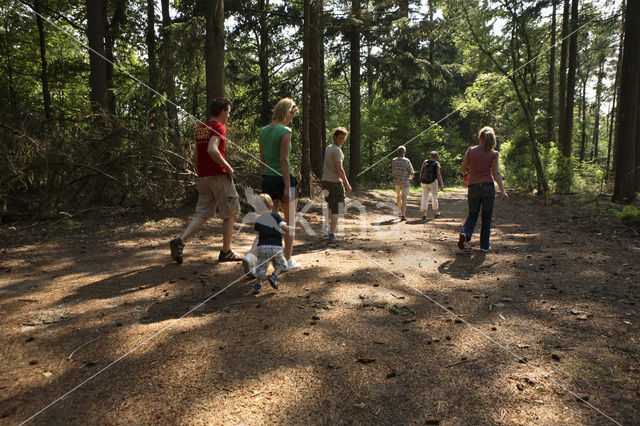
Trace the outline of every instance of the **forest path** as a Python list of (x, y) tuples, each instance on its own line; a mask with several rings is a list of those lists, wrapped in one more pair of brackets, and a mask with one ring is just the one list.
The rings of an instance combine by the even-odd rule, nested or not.
[[(496, 201), (491, 253), (482, 253), (474, 242), (464, 252), (456, 249), (457, 235), (467, 212), (464, 190), (441, 192), (441, 218), (420, 221), (419, 196), (411, 194), (407, 222), (400, 222), (389, 207), (396, 200), (392, 191), (361, 191), (351, 197), (342, 242), (330, 246), (324, 236), (299, 233), (293, 255), (304, 267), (283, 275), (279, 292), (267, 288), (257, 296), (250, 295), (249, 280), (242, 280), (209, 299), (243, 274), (240, 264), (218, 263), (219, 220), (207, 225), (186, 247), (183, 266), (170, 262), (167, 240), (180, 233), (190, 218), (160, 213), (151, 220), (131, 214), (97, 215), (86, 220), (3, 227), (0, 231), (3, 247), (0, 268), (0, 424), (14, 424), (26, 419), (131, 350), (138, 348), (37, 417), (34, 423), (293, 423), (477, 424), (482, 423), (603, 424), (608, 416), (626, 425), (640, 420), (638, 314), (640, 248), (637, 235), (621, 226), (614, 226), (566, 202), (513, 194), (510, 202)], [(254, 237), (249, 227), (238, 228), (233, 247), (246, 252)], [(320, 209), (316, 204), (303, 216), (315, 233), (321, 234)]]

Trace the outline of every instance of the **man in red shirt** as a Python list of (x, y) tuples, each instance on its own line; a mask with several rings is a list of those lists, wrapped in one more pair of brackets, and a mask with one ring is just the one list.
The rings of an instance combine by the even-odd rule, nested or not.
[(222, 249), (219, 254), (219, 261), (242, 261), (242, 256), (231, 250), (231, 241), (235, 217), (240, 210), (238, 196), (233, 180), (233, 169), (226, 160), (225, 156), (226, 140), (225, 142), (226, 129), (225, 125), (229, 117), (231, 101), (221, 98), (215, 98), (211, 104), (210, 109), (210, 118), (195, 131), (196, 146), (194, 162), (198, 177), (198, 199), (195, 216), (181, 236), (170, 241), (171, 258), (179, 264), (183, 263), (183, 250), (186, 240), (200, 229), (203, 224), (214, 215), (217, 207), (219, 217), (223, 219), (222, 229), (223, 237)]

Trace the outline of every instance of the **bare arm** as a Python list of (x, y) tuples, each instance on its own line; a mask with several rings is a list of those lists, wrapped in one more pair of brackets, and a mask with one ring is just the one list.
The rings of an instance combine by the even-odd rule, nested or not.
[(345, 190), (346, 194), (349, 194), (352, 190), (352, 188), (346, 176), (346, 174), (343, 167), (342, 161), (336, 161), (335, 164), (337, 173), (339, 178), (341, 179), (345, 186)]
[(262, 144), (262, 143), (263, 142), (259, 141), (260, 163), (260, 174), (263, 175), (264, 173), (265, 164), (264, 155)]
[(282, 198), (283, 202), (288, 202), (290, 193), (290, 177), (289, 172), (290, 168), (289, 157), (289, 150), (291, 142), (292, 133), (290, 132), (285, 135), (281, 138), (280, 155), (280, 163), (284, 185), (284, 193)]
[(491, 166), (492, 170), (492, 174), (499, 187), (503, 200), (506, 201), (508, 200), (508, 196), (504, 188), (502, 178), (499, 170), (498, 163), (498, 158), (496, 157), (493, 161)]
[(437, 178), (440, 183), (441, 190), (442, 189), (444, 189), (444, 185), (443, 180), (441, 174), (441, 169), (439, 164), (438, 163), (437, 170)]
[(212, 136), (209, 141), (207, 148), (207, 152), (214, 162), (222, 166), (227, 170), (228, 179), (232, 179), (234, 173), (233, 169), (222, 155), (219, 150), (220, 137), (216, 136)]
[(469, 160), (467, 155), (465, 155), (461, 166), (460, 168), (460, 172), (463, 176), (467, 176), (468, 174), (468, 172)]

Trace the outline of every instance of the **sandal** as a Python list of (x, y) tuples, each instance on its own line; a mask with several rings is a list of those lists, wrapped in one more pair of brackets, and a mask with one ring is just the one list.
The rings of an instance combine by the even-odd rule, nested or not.
[(233, 250), (232, 249), (227, 252), (222, 251), (220, 251), (218, 260), (221, 262), (225, 262), (242, 261), (243, 257), (243, 256), (237, 253)]

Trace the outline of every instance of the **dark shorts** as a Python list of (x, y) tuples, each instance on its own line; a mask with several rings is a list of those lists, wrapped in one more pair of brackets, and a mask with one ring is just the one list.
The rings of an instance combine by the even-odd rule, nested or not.
[(342, 182), (335, 182), (321, 181), (321, 188), (329, 192), (325, 198), (326, 202), (327, 200), (329, 210), (333, 214), (339, 214), (339, 209), (340, 203), (344, 203), (345, 199), (345, 191), (344, 186)]
[[(262, 186), (261, 191), (271, 196), (272, 200), (282, 199), (284, 192), (284, 182), (282, 176), (278, 176), (262, 175)], [(295, 200), (297, 197), (297, 187), (298, 183), (296, 178), (292, 175), (290, 175), (290, 181), (291, 189), (290, 200)]]

